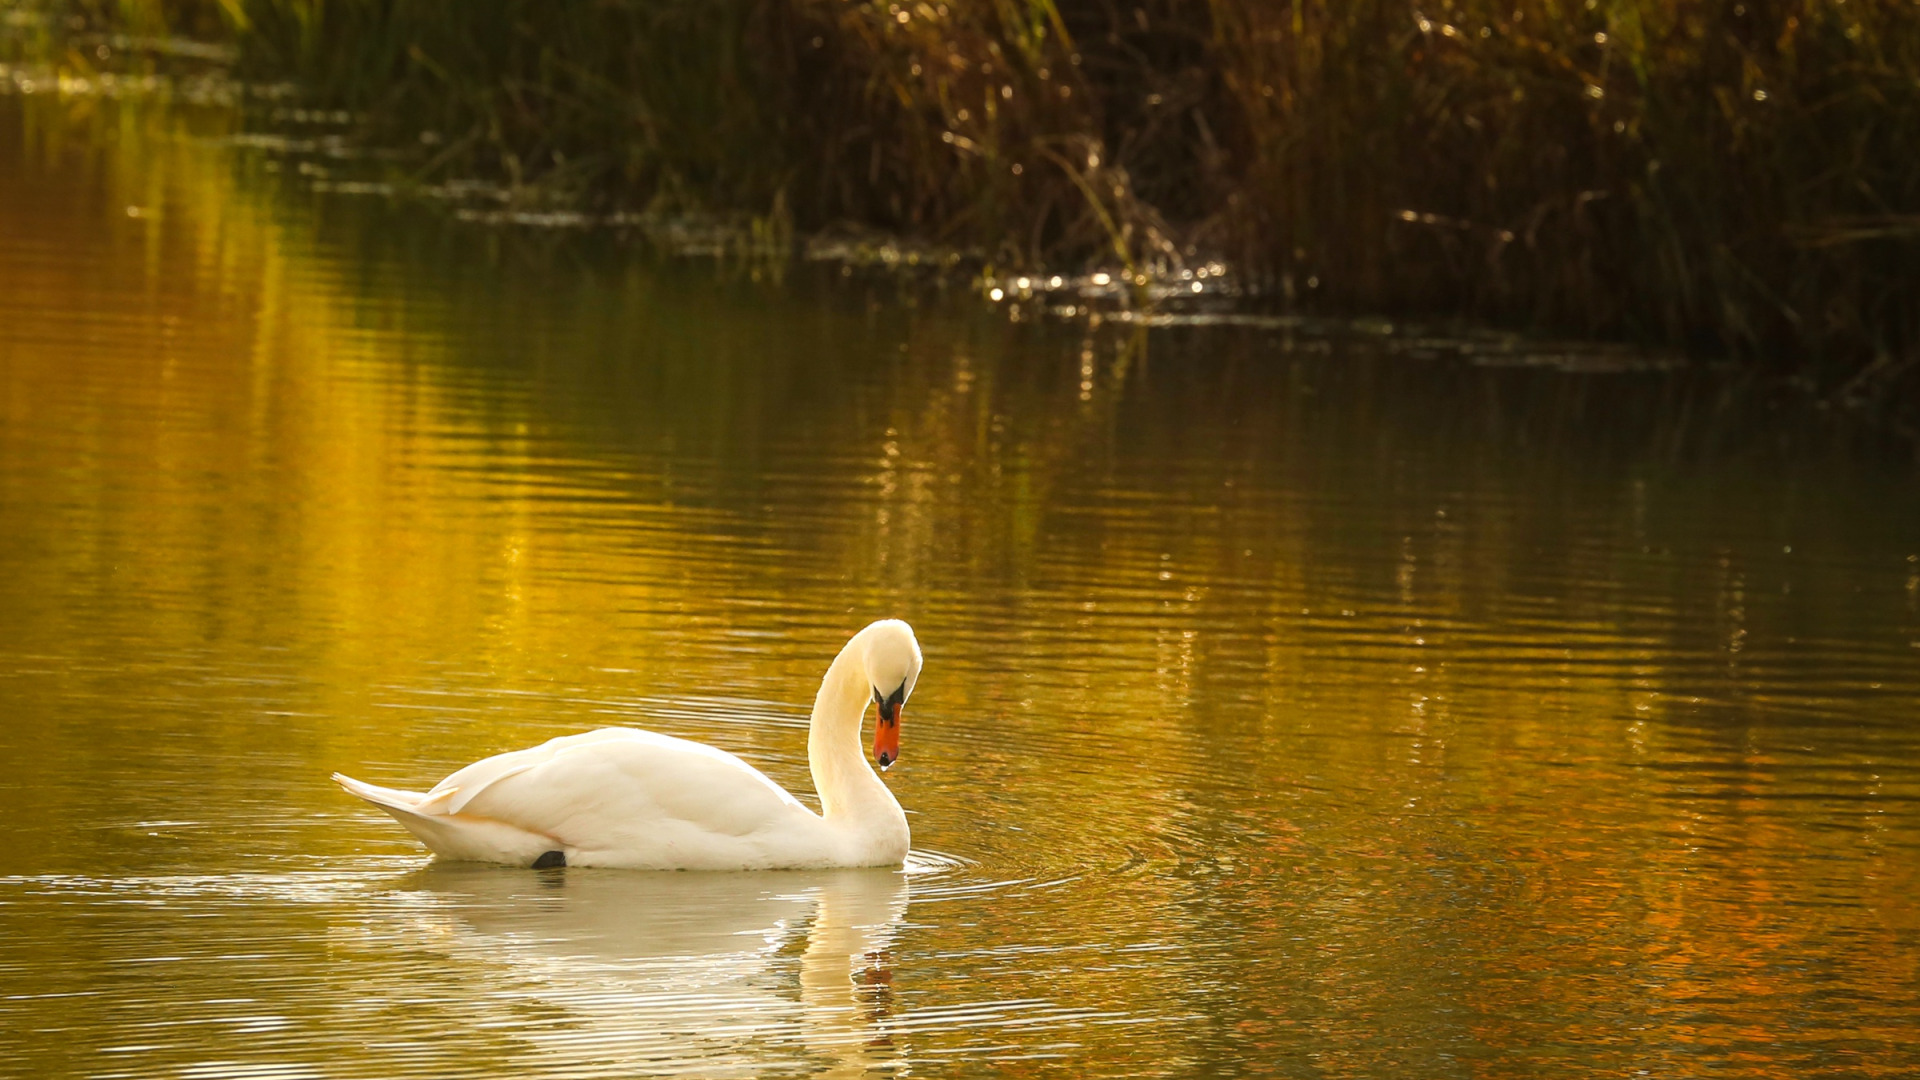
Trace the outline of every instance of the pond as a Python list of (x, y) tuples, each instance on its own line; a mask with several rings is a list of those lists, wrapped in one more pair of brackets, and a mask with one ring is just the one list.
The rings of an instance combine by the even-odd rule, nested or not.
[[(0, 94), (0, 938), (0, 1019), (18, 1075), (214, 1077), (935, 1075), (1445, 1077), (1911, 1075), (1920, 1068), (1920, 495), (1910, 450), (1725, 371), (1580, 362), (1280, 323), (1015, 317), (968, 290), (831, 265), (772, 266), (659, 254), (610, 233), (472, 225), (424, 203), (319, 188), (325, 160), (263, 151), (226, 106)], [(824, 667), (850, 632), (883, 615), (911, 620), (927, 653), (889, 784), (910, 813), (915, 851), (904, 871), (718, 875), (437, 865), (388, 819), (333, 787), (329, 772), (417, 788), (478, 757), (605, 724), (645, 727), (725, 747), (807, 796), (806, 713)]]

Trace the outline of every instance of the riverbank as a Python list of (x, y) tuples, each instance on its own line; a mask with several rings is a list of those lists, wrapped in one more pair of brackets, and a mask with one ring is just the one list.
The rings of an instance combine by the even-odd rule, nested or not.
[(746, 213), (772, 239), (848, 227), (976, 252), (989, 274), (1098, 267), (1122, 279), (1166, 281), (1220, 258), (1245, 290), (1286, 312), (1456, 319), (1680, 349), (1794, 376), (1831, 401), (1887, 412), (1914, 394), (1920, 347), (1920, 81), (1920, 12), (1894, 0), (1757, 6), (1598, 0), (1565, 12), (1548, 0), (1449, 0), (1424, 9), (1371, 0), (1335, 7), (1228, 2), (913, 4), (799, 0), (458, 5), (409, 0), (315, 4), (286, 0), (80, 0), (75, 18), (231, 40), (248, 77), (295, 80), (318, 103), (362, 116), (368, 139), (422, 149), (406, 167), (416, 177), (488, 176), (527, 201), (637, 210)]

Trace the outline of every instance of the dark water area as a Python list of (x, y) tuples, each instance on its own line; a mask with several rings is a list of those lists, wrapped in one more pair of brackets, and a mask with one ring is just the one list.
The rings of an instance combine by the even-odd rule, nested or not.
[[(0, 1018), (10, 1075), (229, 1077), (701, 1075), (1901, 1076), (1920, 1070), (1920, 485), (1910, 450), (1712, 369), (1572, 370), (1551, 351), (1486, 353), (1300, 327), (1008, 318), (970, 293), (826, 267), (771, 268), (659, 256), (605, 234), (478, 228), (411, 202), (314, 191), (291, 162), (248, 145), (232, 110), (0, 95)], [(422, 787), (471, 759), (602, 724), (634, 725), (718, 744), (807, 793), (804, 722), (821, 671), (849, 632), (887, 614), (912, 621), (927, 653), (889, 783), (909, 812), (916, 850), (904, 871), (719, 875), (446, 866), (326, 779), (337, 768), (378, 783)]]

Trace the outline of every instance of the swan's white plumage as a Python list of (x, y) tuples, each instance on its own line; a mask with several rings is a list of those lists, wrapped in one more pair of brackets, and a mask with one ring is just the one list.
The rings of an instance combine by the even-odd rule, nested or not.
[(491, 757), (458, 770), (424, 794), (379, 787), (336, 774), (334, 778), (348, 791), (386, 811), (442, 858), (529, 865), (547, 851), (563, 851), (567, 864), (671, 869), (740, 869), (896, 865), (905, 858), (909, 840), (905, 815), (860, 751), (859, 730), (870, 696), (903, 687), (909, 692), (921, 666), (918, 646), (906, 624), (889, 619), (869, 626), (849, 642), (831, 666), (815, 702), (809, 753), (826, 816), (815, 814), (749, 763), (716, 748), (652, 732), (614, 727), (556, 738), (538, 746)]

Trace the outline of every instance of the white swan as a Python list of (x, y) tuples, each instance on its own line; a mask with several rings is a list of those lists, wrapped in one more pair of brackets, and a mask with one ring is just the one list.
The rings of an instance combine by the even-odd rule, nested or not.
[(898, 802), (864, 759), (859, 734), (869, 699), (879, 707), (872, 748), (882, 770), (898, 759), (899, 714), (921, 671), (922, 655), (910, 627), (899, 620), (881, 620), (856, 633), (829, 666), (813, 706), (808, 745), (810, 766), (823, 811), (817, 815), (748, 763), (717, 748), (650, 732), (615, 727), (551, 740), (540, 746), (490, 757), (457, 771), (425, 794), (378, 787), (336, 773), (332, 778), (348, 791), (387, 812), (442, 858), (521, 865), (723, 870), (891, 866), (902, 864), (910, 844), (909, 826)]

